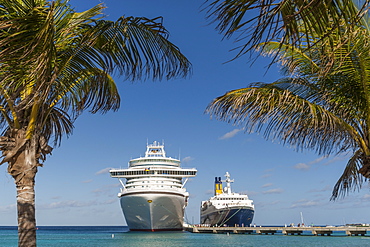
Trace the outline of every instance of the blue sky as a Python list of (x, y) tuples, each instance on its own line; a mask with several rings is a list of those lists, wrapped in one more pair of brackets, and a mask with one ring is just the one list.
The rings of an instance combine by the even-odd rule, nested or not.
[[(232, 185), (233, 191), (247, 193), (255, 203), (255, 224), (278, 225), (300, 222), (300, 211), (306, 224), (317, 224), (370, 223), (370, 192), (367, 183), (361, 190), (335, 202), (329, 201), (332, 188), (341, 174), (347, 162), (346, 155), (325, 158), (308, 151), (301, 153), (295, 152), (293, 148), (264, 140), (261, 135), (244, 133), (240, 127), (210, 119), (203, 111), (212, 99), (230, 90), (243, 87), (256, 81), (271, 82), (281, 77), (276, 66), (265, 72), (270, 59), (260, 59), (251, 66), (246, 56), (229, 63), (225, 63), (236, 54), (229, 51), (237, 45), (229, 40), (225, 40), (204, 20), (205, 13), (200, 11), (202, 1), (144, 0), (105, 0), (107, 18), (114, 21), (120, 16), (143, 16), (152, 18), (163, 15), (165, 27), (170, 31), (170, 40), (177, 45), (193, 64), (193, 72), (191, 78), (166, 81), (128, 82), (116, 77), (121, 95), (122, 103), (119, 111), (101, 115), (92, 115), (86, 112), (76, 122), (73, 136), (63, 140), (61, 147), (55, 149), (38, 173), (36, 179), (37, 225), (125, 225), (117, 196), (120, 186), (118, 180), (110, 178), (108, 170), (112, 168), (126, 167), (129, 160), (144, 154), (147, 142), (164, 140), (166, 152), (169, 156), (182, 159), (182, 167), (198, 168), (198, 175), (187, 183), (187, 189), (191, 196), (186, 212), (188, 223), (198, 223), (200, 203), (212, 195), (214, 176), (223, 176), (227, 170), (236, 182)], [(6, 173), (6, 165), (1, 165), (0, 170), (0, 225), (16, 225), (16, 194), (13, 179)], [(101, 2), (96, 0), (71, 0), (71, 5), (81, 12)]]

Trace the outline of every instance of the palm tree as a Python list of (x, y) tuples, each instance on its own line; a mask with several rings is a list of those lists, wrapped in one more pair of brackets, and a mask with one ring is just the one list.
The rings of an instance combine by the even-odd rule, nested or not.
[[(323, 43), (333, 49), (338, 45), (346, 43), (351, 36), (349, 35), (362, 19), (369, 9), (370, 0), (357, 1), (351, 0), (225, 0), (206, 0), (204, 3), (204, 10), (211, 23), (216, 23), (216, 29), (228, 39), (235, 35), (238, 46), (234, 48), (237, 52), (235, 59), (247, 53), (253, 54), (255, 46), (261, 43), (265, 43), (277, 41), (282, 44), (289, 44), (290, 46), (307, 49), (320, 47)], [(332, 65), (334, 57), (332, 53), (327, 53), (327, 59), (325, 69), (329, 69)], [(343, 35), (340, 43), (333, 44), (339, 40), (333, 35), (334, 31)], [(348, 31), (346, 32), (337, 32), (344, 28)], [(305, 39), (314, 36), (318, 39)]]
[[(370, 33), (370, 29), (365, 25), (368, 20), (364, 16), (362, 24), (353, 29), (352, 36), (356, 42), (349, 42), (339, 45), (344, 34), (338, 32), (347, 32), (347, 28), (339, 29), (332, 34), (333, 45), (337, 47), (334, 52), (327, 46), (313, 48), (309, 51), (304, 47), (300, 48), (278, 42), (269, 42), (260, 44), (261, 54), (273, 56), (282, 66), (282, 72), (287, 76), (272, 83), (254, 83), (245, 88), (230, 91), (212, 101), (207, 108), (207, 112), (212, 116), (220, 120), (243, 126), (246, 132), (263, 132), (266, 139), (281, 140), (283, 144), (291, 145), (298, 150), (309, 149), (325, 155), (344, 153), (352, 154), (346, 166), (342, 175), (334, 187), (331, 199), (335, 200), (339, 196), (360, 188), (364, 180), (370, 178)], [(333, 56), (334, 63), (326, 73), (321, 73), (326, 67), (328, 53)], [(315, 36), (306, 38), (315, 40)]]
[(161, 19), (122, 17), (115, 22), (103, 20), (102, 12), (104, 8), (101, 4), (83, 12), (75, 12), (66, 0), (49, 1), (45, 0), (0, 0), (0, 126), (3, 130), (0, 139), (0, 149), (3, 155), (2, 163), (8, 163), (8, 171), (15, 180), (17, 195), (19, 246), (36, 246), (35, 194), (34, 190), (35, 178), (38, 168), (52, 151), (48, 142), (52, 141), (54, 146), (59, 145), (62, 136), (71, 134), (74, 120), (85, 110), (95, 113), (118, 109), (120, 101), (117, 87), (111, 75), (115, 70), (127, 80), (172, 78), (177, 77), (184, 77), (190, 73), (190, 63), (173, 43), (168, 41), (168, 33), (161, 23)]

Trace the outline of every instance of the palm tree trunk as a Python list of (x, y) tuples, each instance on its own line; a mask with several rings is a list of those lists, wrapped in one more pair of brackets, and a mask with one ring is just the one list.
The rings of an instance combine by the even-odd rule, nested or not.
[(34, 137), (29, 140), (25, 139), (25, 131), (18, 130), (15, 136), (15, 148), (11, 151), (12, 155), (8, 162), (8, 173), (14, 178), (16, 186), (17, 194), (18, 231), (18, 247), (36, 247), (36, 230), (35, 207), (35, 193), (34, 189), (38, 163), (36, 158), (37, 142)]
[(36, 246), (36, 230), (35, 207), (35, 199), (34, 186), (23, 185), (17, 185), (17, 201), (18, 223), (18, 247), (32, 247)]

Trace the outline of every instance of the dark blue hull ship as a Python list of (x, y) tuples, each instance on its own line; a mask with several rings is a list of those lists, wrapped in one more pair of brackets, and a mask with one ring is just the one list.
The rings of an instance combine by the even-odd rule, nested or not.
[(202, 224), (208, 224), (212, 226), (223, 226), (232, 227), (239, 226), (243, 227), (246, 226), (250, 226), (252, 222), (254, 214), (254, 210), (253, 209), (245, 208), (235, 208), (231, 209), (228, 209), (218, 210), (206, 215), (203, 215), (202, 220)]
[[(234, 181), (230, 179), (229, 173), (226, 173), (226, 180), (221, 182), (221, 178), (215, 178), (215, 196), (211, 197), (208, 201), (203, 201), (201, 208), (201, 224), (209, 226), (227, 226), (231, 227), (238, 226), (250, 226), (252, 222), (254, 214), (254, 207), (253, 200), (250, 200), (247, 195), (236, 193), (232, 193), (230, 183)], [(226, 182), (227, 186), (222, 190), (222, 182)]]

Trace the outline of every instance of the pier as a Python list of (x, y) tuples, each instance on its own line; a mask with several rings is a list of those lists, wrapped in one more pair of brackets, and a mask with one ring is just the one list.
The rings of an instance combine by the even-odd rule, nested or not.
[(334, 234), (344, 233), (348, 236), (365, 236), (368, 230), (370, 235), (370, 227), (343, 226), (333, 227), (335, 226), (319, 227), (315, 226), (309, 227), (264, 227), (260, 226), (254, 227), (216, 227), (194, 226), (186, 226), (183, 230), (193, 233), (210, 233), (219, 234), (223, 233), (246, 234), (259, 234), (272, 235), (276, 234), (291, 235), (299, 235), (306, 234), (304, 235), (323, 236), (330, 236)]

